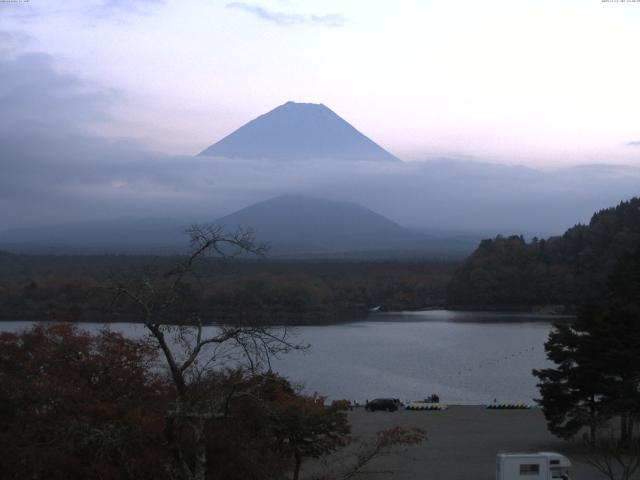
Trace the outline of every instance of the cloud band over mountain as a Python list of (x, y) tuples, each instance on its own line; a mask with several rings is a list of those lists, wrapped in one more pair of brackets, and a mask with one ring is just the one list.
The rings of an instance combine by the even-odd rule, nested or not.
[(493, 233), (531, 232), (540, 234), (560, 232), (579, 220), (587, 220), (593, 211), (637, 194), (639, 171), (633, 167), (597, 169), (587, 167), (547, 173), (527, 168), (442, 160), (416, 163), (359, 161), (339, 162), (315, 159), (285, 163), (259, 159), (239, 162), (233, 159), (163, 155), (149, 151), (129, 141), (103, 138), (92, 133), (92, 127), (108, 118), (104, 113), (117, 98), (114, 92), (92, 88), (77, 77), (56, 72), (51, 57), (42, 54), (12, 55), (0, 52), (0, 153), (2, 172), (0, 176), (0, 213), (3, 219), (3, 229), (93, 219), (127, 216), (174, 216), (189, 222), (211, 220), (253, 203), (282, 194), (301, 194), (352, 201), (372, 209), (405, 226)]

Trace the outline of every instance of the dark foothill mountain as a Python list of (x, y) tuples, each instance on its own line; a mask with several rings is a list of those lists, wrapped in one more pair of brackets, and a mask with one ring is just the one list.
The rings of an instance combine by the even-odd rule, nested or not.
[(453, 305), (486, 306), (509, 306), (561, 305), (573, 307), (591, 300), (597, 301), (607, 289), (608, 276), (621, 262), (640, 254), (640, 198), (634, 198), (615, 207), (602, 210), (593, 215), (588, 225), (576, 225), (568, 230), (561, 236), (527, 242), (521, 236), (501, 237), (482, 241), (476, 250), (457, 271), (449, 285), (448, 302)]
[(342, 254), (352, 257), (359, 253), (365, 256), (421, 256), (430, 255), (447, 257), (460, 257), (471, 251), (477, 240), (465, 237), (455, 238), (438, 238), (418, 233), (403, 227), (383, 216), (355, 203), (329, 200), (292, 195), (277, 197), (252, 205), (214, 222), (230, 230), (240, 227), (251, 227), (258, 241), (269, 243), (271, 256), (316, 256)]
[(393, 247), (406, 240), (411, 233), (389, 219), (355, 203), (335, 201), (291, 195), (273, 198), (247, 207), (217, 220), (216, 223), (230, 230), (240, 227), (251, 227), (258, 240), (270, 243), (272, 252), (281, 253), (319, 253), (333, 251), (373, 250)]
[(398, 161), (398, 159), (361, 133), (323, 104), (288, 102), (254, 119), (200, 153), (203, 156), (250, 159), (289, 160), (379, 161)]

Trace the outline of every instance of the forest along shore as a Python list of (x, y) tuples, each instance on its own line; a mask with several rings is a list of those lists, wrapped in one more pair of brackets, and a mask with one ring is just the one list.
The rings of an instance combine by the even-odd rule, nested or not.
[[(262, 260), (258, 261), (209, 259), (183, 284), (180, 309), (167, 313), (167, 321), (184, 322), (185, 311), (197, 311), (204, 322), (240, 323), (249, 321), (264, 324), (312, 324), (333, 323), (364, 316), (374, 307), (392, 311), (411, 310), (444, 304), (447, 286), (459, 262), (427, 260), (340, 261), (336, 260)], [(100, 322), (136, 322), (136, 318), (129, 313), (111, 311), (114, 281), (124, 278), (133, 278), (143, 272), (155, 279), (161, 279), (163, 274), (172, 269), (181, 258), (126, 255), (61, 256), (51, 255), (16, 255), (0, 251), (0, 320), (44, 320)]]
[[(195, 280), (185, 285), (183, 309), (169, 313), (168, 321), (182, 323), (185, 310), (198, 311), (204, 323), (240, 323), (251, 322), (266, 325), (317, 325), (342, 323), (369, 319), (371, 311), (394, 312), (443, 309), (554, 314), (567, 313), (558, 308), (538, 305), (462, 305), (454, 307), (446, 301), (448, 285), (460, 263), (455, 261), (415, 260), (393, 261), (324, 261), (298, 260), (226, 261), (212, 259), (200, 267)], [(180, 258), (131, 255), (16, 255), (0, 251), (0, 320), (95, 322), (136, 322), (140, 320), (129, 313), (111, 311), (113, 293), (110, 289), (115, 279), (138, 274), (144, 270), (158, 276), (172, 268)]]
[[(418, 427), (426, 431), (428, 439), (420, 445), (411, 447), (401, 456), (385, 456), (376, 460), (369, 470), (394, 470), (394, 480), (414, 480), (418, 478), (436, 478), (462, 480), (495, 480), (495, 456), (500, 451), (524, 452), (541, 451), (554, 451), (567, 455), (573, 463), (572, 477), (584, 480), (598, 480), (602, 477), (581, 458), (581, 445), (568, 443), (555, 437), (548, 432), (542, 411), (538, 409), (520, 410), (491, 410), (481, 406), (458, 406), (454, 405), (443, 411), (411, 411), (401, 410), (392, 413), (379, 411), (369, 412), (359, 407), (348, 413), (353, 437), (364, 439), (373, 437), (377, 431), (397, 426), (408, 428)], [(380, 477), (375, 475), (364, 476), (364, 480), (374, 479)]]

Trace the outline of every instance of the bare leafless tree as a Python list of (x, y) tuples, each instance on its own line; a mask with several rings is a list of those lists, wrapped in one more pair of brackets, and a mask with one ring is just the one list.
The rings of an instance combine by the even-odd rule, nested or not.
[(634, 476), (640, 467), (640, 438), (635, 437), (630, 439), (621, 440), (619, 433), (612, 428), (607, 427), (601, 429), (595, 442), (585, 440), (586, 451), (584, 455), (585, 460), (610, 480), (630, 480), (637, 477)]
[(351, 480), (363, 476), (369, 477), (376, 476), (384, 477), (394, 475), (395, 471), (388, 469), (375, 468), (371, 466), (382, 458), (392, 456), (403, 456), (407, 453), (408, 447), (418, 445), (427, 440), (426, 432), (418, 428), (406, 429), (399, 427), (395, 427), (377, 432), (374, 438), (365, 440), (355, 440), (352, 445), (352, 451), (347, 451), (340, 455), (327, 457), (324, 462), (324, 473), (313, 477), (313, 480)]
[[(160, 351), (175, 391), (175, 400), (166, 418), (165, 436), (173, 455), (171, 477), (192, 480), (204, 480), (208, 468), (215, 467), (208, 464), (206, 446), (206, 424), (213, 419), (224, 416), (229, 402), (230, 395), (249, 394), (249, 385), (255, 388), (255, 383), (247, 382), (228, 388), (221, 388), (209, 374), (228, 367), (243, 368), (251, 375), (271, 369), (270, 359), (275, 355), (302, 348), (290, 341), (286, 327), (274, 328), (249, 324), (203, 326), (203, 322), (198, 313), (179, 311), (188, 318), (176, 318), (175, 313), (188, 278), (195, 277), (198, 265), (210, 254), (227, 258), (245, 254), (262, 255), (266, 248), (256, 243), (251, 231), (241, 230), (231, 234), (216, 226), (193, 226), (188, 230), (191, 240), (191, 253), (173, 269), (162, 275), (146, 272), (134, 278), (128, 275), (113, 282), (114, 305), (120, 304), (133, 311), (149, 332), (149, 339)], [(189, 432), (190, 446), (188, 455), (179, 438), (185, 431)]]

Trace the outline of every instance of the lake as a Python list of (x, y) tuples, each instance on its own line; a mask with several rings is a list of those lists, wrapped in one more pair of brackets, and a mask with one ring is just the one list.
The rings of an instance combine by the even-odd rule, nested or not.
[[(274, 369), (296, 383), (302, 384), (307, 393), (317, 392), (334, 399), (345, 398), (361, 402), (377, 397), (395, 397), (404, 401), (422, 399), (437, 392), (442, 402), (453, 404), (484, 404), (492, 401), (532, 403), (538, 395), (536, 380), (531, 373), (532, 369), (550, 366), (544, 355), (544, 345), (553, 322), (567, 318), (524, 314), (447, 311), (434, 311), (372, 314), (364, 321), (331, 325), (295, 327), (294, 332), (296, 342), (312, 344), (308, 351), (291, 353), (273, 361)], [(109, 327), (132, 337), (139, 337), (145, 334), (143, 325), (119, 323)], [(29, 326), (32, 322), (1, 322), (0, 330), (15, 331)], [(81, 327), (95, 332), (105, 325), (86, 323)]]

